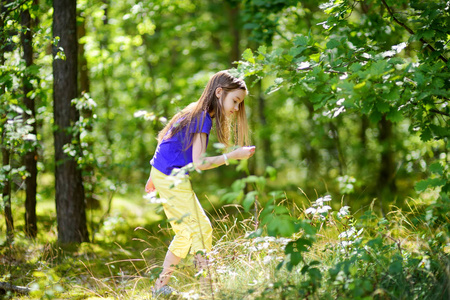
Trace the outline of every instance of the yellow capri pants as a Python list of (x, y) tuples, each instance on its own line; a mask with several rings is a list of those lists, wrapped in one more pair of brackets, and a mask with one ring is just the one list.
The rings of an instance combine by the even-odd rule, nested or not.
[(185, 258), (189, 252), (195, 254), (200, 251), (207, 252), (211, 251), (212, 241), (212, 226), (192, 188), (191, 183), (187, 175), (182, 177), (177, 177), (174, 181), (172, 176), (166, 175), (153, 167), (150, 176), (160, 197), (166, 200), (163, 204), (164, 211), (171, 225), (175, 235), (168, 249), (175, 255), (181, 258)]

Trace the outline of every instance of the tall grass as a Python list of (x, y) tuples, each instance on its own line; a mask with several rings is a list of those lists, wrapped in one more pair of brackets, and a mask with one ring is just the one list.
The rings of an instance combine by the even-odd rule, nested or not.
[[(332, 210), (329, 198), (319, 198), (308, 207), (298, 208), (287, 199), (281, 200), (277, 206), (292, 206), (287, 210), (290, 220), (306, 222), (314, 229), (310, 244), (306, 243), (298, 251), (302, 258), (294, 263), (294, 254), (289, 246), (308, 235), (302, 228), (289, 237), (269, 236), (267, 226), (263, 226), (262, 212), (268, 206), (246, 213), (240, 205), (226, 205), (214, 210), (211, 215), (214, 231), (213, 249), (209, 255), (209, 271), (212, 278), (212, 289), (201, 287), (198, 278), (206, 274), (198, 274), (191, 259), (184, 260), (178, 267), (171, 280), (171, 284), (178, 292), (172, 299), (449, 299), (450, 262), (449, 219), (448, 207), (436, 202), (434, 206), (423, 207), (410, 198), (408, 211), (395, 207), (384, 217), (377, 216), (370, 208), (353, 217), (350, 206)], [(29, 296), (3, 295), (6, 299), (151, 299), (150, 289), (160, 270), (164, 256), (171, 238), (169, 226), (159, 224), (156, 228), (127, 223), (118, 215), (113, 213), (99, 232), (96, 244), (83, 244), (75, 249), (61, 249), (55, 242), (45, 243), (43, 234), (42, 240), (30, 241), (18, 235), (15, 245), (8, 251), (2, 250), (2, 280), (30, 287), (33, 291)]]

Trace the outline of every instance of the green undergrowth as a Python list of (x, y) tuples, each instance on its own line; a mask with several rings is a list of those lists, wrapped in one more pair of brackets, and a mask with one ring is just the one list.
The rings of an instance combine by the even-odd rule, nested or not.
[[(448, 299), (450, 271), (449, 212), (448, 199), (440, 199), (425, 207), (418, 205), (415, 200), (409, 198), (407, 211), (394, 207), (383, 217), (368, 208), (355, 217), (350, 206), (338, 205), (340, 209), (331, 209), (333, 200), (329, 195), (310, 201), (309, 207), (300, 208), (287, 199), (267, 203), (255, 210), (247, 209), (237, 204), (219, 206), (213, 204), (210, 216), (214, 229), (214, 245), (209, 257), (209, 268), (203, 273), (197, 273), (191, 257), (181, 262), (171, 280), (171, 285), (179, 292), (171, 299)], [(13, 246), (1, 248), (0, 280), (32, 289), (30, 295), (2, 294), (4, 299), (151, 299), (151, 287), (160, 269), (171, 235), (167, 225), (157, 213), (158, 205), (124, 199), (116, 199), (110, 213), (99, 226), (93, 242), (71, 247), (61, 247), (56, 242), (55, 220), (46, 216), (53, 216), (51, 205), (37, 215), (43, 222), (36, 240), (29, 240), (21, 234), (19, 221)], [(211, 273), (213, 285), (201, 288), (199, 277)], [(100, 221), (102, 211), (91, 211), (91, 217)]]

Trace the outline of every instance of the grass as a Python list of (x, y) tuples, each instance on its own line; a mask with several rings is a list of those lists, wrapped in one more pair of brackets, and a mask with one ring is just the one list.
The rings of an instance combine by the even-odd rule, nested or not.
[[(444, 299), (448, 295), (450, 272), (449, 254), (448, 213), (435, 211), (423, 219), (423, 209), (411, 199), (408, 212), (395, 207), (383, 219), (369, 212), (356, 219), (350, 215), (339, 217), (336, 211), (325, 214), (305, 215), (304, 208), (293, 207), (287, 210), (292, 221), (307, 219), (316, 232), (311, 238), (312, 244), (300, 251), (301, 259), (289, 272), (287, 267), (294, 254), (285, 253), (286, 245), (298, 239), (308, 237), (304, 229), (288, 237), (256, 236), (248, 237), (260, 224), (261, 215), (244, 212), (238, 204), (221, 206), (210, 204), (213, 209), (210, 216), (214, 230), (214, 245), (210, 255), (209, 271), (213, 279), (214, 296), (201, 290), (198, 277), (205, 274), (197, 274), (191, 258), (182, 261), (171, 279), (171, 285), (180, 292), (174, 299), (402, 299)], [(11, 248), (3, 247), (0, 251), (0, 267), (1, 281), (9, 281), (16, 285), (27, 286), (33, 290), (29, 295), (3, 294), (4, 299), (150, 299), (150, 289), (158, 273), (168, 245), (171, 239), (170, 231), (162, 216), (158, 214), (156, 205), (146, 203), (140, 193), (114, 197), (111, 212), (100, 225), (94, 243), (84, 243), (72, 249), (58, 247), (54, 204), (50, 201), (42, 201), (38, 204), (39, 236), (33, 241), (23, 235), (22, 211), (15, 211), (16, 228), (15, 241)], [(104, 211), (87, 211), (91, 225), (101, 221)], [(361, 233), (342, 238), (342, 234), (352, 228)], [(4, 232), (4, 224), (0, 224), (0, 229)]]

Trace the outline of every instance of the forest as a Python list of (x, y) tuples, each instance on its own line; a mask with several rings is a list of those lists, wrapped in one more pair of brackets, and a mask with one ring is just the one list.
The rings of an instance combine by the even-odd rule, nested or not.
[[(151, 290), (173, 235), (159, 201), (143, 191), (151, 168), (149, 163), (157, 146), (157, 135), (170, 118), (190, 103), (198, 100), (210, 77), (223, 69), (246, 81), (249, 91), (245, 104), (255, 155), (248, 160), (233, 161), (227, 166), (189, 174), (195, 191), (213, 226), (213, 244), (207, 272), (213, 279), (209, 290), (202, 289), (191, 256), (178, 266), (170, 283), (178, 292), (166, 298), (176, 299), (450, 299), (450, 0), (133, 0), (0, 0), (0, 119), (1, 147), (0, 188), (0, 299), (152, 299)], [(218, 142), (213, 130), (206, 153), (214, 156), (228, 150)]]

